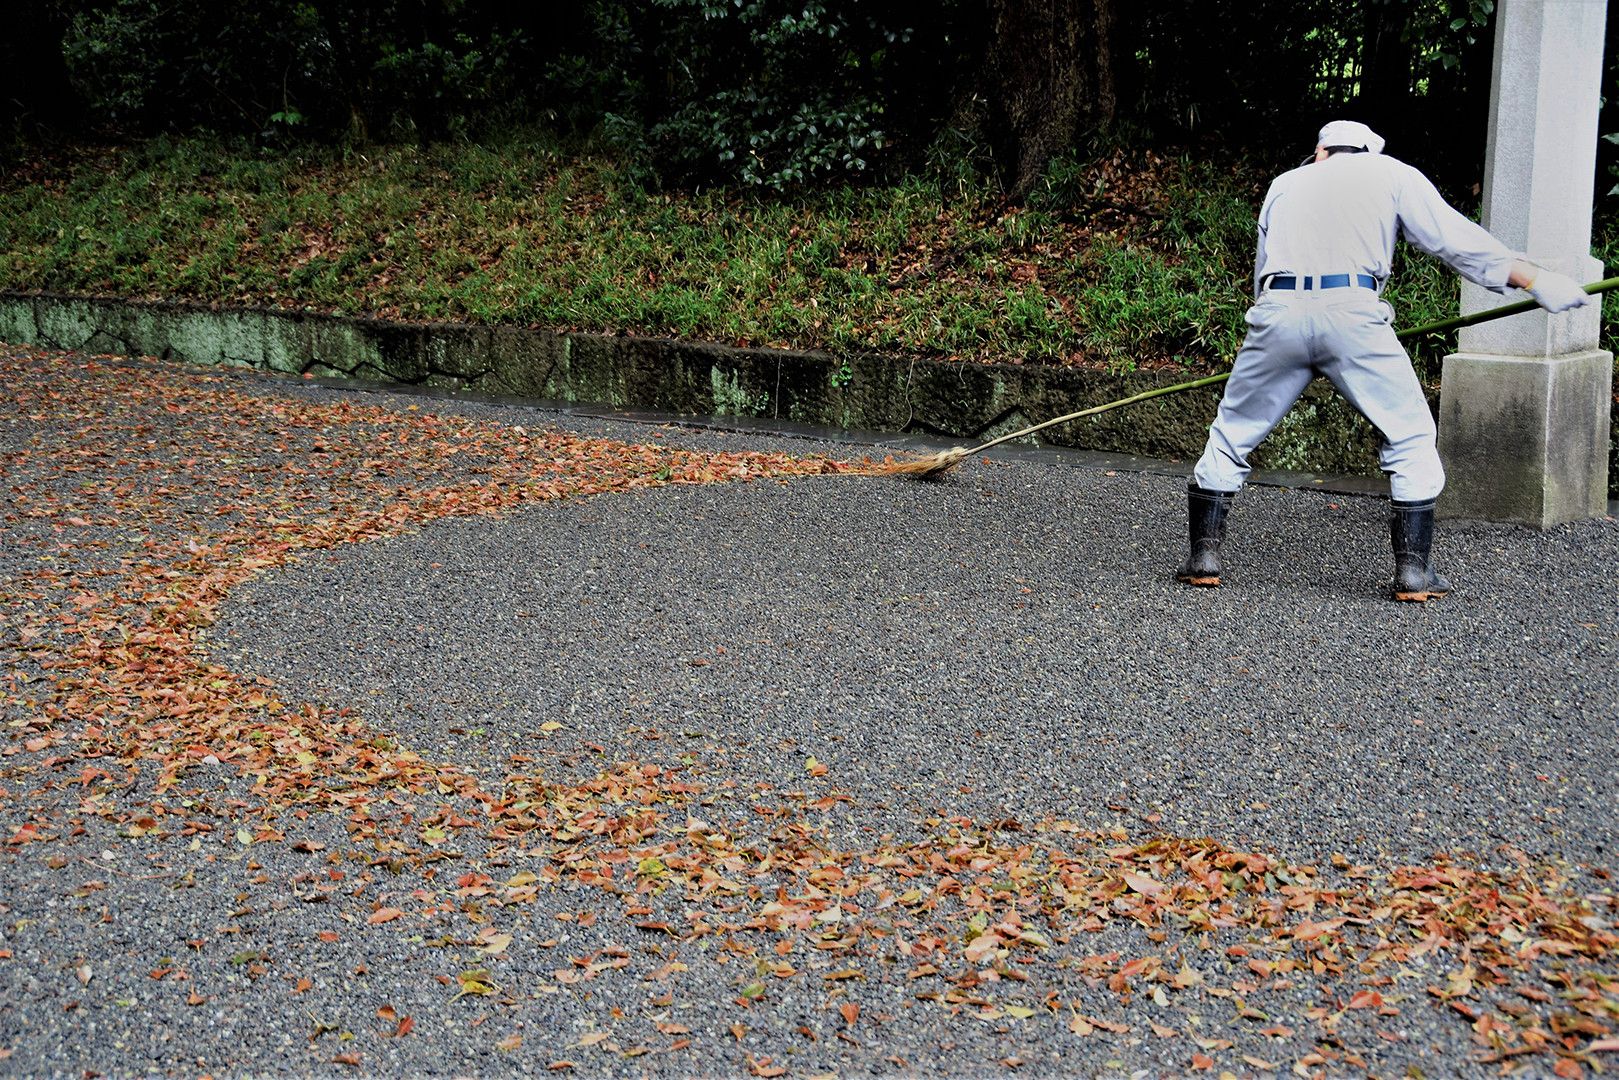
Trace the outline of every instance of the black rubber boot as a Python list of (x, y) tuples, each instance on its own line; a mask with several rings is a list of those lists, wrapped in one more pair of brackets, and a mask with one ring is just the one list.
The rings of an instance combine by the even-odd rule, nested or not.
[(1434, 527), (1434, 510), (1436, 499), (1420, 502), (1393, 502), (1390, 522), (1391, 542), (1396, 562), (1393, 592), (1396, 601), (1421, 602), (1448, 594), (1451, 584), (1433, 569), (1431, 555)]
[(1200, 587), (1218, 587), (1222, 565), (1220, 549), (1225, 537), (1225, 522), (1236, 493), (1205, 490), (1194, 484), (1188, 486), (1188, 524), (1190, 555), (1177, 571), (1176, 579)]

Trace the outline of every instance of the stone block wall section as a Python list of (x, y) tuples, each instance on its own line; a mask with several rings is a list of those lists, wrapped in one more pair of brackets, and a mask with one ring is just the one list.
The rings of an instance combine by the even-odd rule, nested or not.
[[(282, 310), (25, 292), (0, 292), (0, 340), (92, 353), (113, 353), (189, 363), (411, 384), (537, 399), (688, 414), (752, 417), (845, 428), (985, 439), (1046, 419), (1187, 379), (1167, 372), (1109, 373), (1068, 368), (927, 361), (872, 355), (837, 357), (823, 353), (741, 348), (658, 339), (451, 323), (408, 323)], [(1200, 452), (1219, 399), (1218, 386), (1162, 397), (1050, 429), (1040, 435), (1050, 445), (1171, 460), (1192, 461)], [(1378, 476), (1378, 434), (1327, 384), (1319, 379), (1253, 459), (1257, 468), (1344, 475)]]

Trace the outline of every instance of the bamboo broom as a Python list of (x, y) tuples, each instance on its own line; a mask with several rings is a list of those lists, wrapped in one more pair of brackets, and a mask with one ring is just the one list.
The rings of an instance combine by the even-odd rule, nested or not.
[[(1149, 391), (1108, 403), (1066, 414), (1003, 436), (971, 448), (953, 448), (925, 458), (885, 463), (874, 470), (874, 474), (897, 476), (925, 480), (939, 479), (968, 457), (1056, 425), (1153, 398), (1221, 383), (1230, 378), (1230, 372)], [(1525, 300), (1470, 315), (1456, 317), (1406, 329), (1397, 333), (1397, 338), (1406, 338), (1458, 329), (1535, 309), (1539, 306), (1534, 300)], [(1606, 279), (1584, 286), (1585, 293), (1596, 295), (1619, 287), (1619, 277)]]

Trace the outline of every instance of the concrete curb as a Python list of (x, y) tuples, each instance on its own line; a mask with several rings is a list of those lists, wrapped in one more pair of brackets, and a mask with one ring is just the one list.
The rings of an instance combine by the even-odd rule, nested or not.
[[(1178, 373), (1138, 372), (1120, 375), (1081, 369), (914, 360), (871, 354), (842, 357), (823, 353), (734, 347), (660, 339), (454, 323), (406, 323), (260, 307), (242, 307), (0, 290), (0, 340), (94, 353), (109, 353), (567, 403), (591, 402), (622, 409), (981, 441), (1048, 418), (1186, 380)], [(1169, 395), (1042, 432), (1042, 445), (1142, 458), (1191, 461), (1199, 454), (1221, 394), (1215, 387)], [(1318, 475), (1379, 477), (1377, 432), (1322, 380), (1318, 380), (1253, 458), (1256, 469)]]

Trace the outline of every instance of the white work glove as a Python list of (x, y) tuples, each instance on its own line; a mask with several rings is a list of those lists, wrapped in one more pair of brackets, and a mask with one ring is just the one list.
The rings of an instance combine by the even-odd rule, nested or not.
[(1595, 298), (1585, 292), (1583, 288), (1571, 278), (1551, 270), (1541, 269), (1534, 280), (1525, 288), (1541, 306), (1550, 313), (1559, 313), (1591, 303)]

